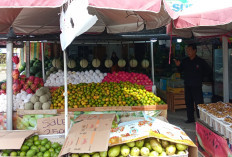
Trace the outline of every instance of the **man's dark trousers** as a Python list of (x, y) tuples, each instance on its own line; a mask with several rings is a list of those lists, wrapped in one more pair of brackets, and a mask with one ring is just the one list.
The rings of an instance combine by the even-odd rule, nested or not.
[(199, 111), (197, 106), (199, 105), (197, 104), (203, 104), (204, 101), (203, 100), (202, 86), (189, 86), (185, 85), (185, 101), (187, 109), (187, 115), (188, 121), (195, 121), (194, 114), (194, 103), (195, 105), (197, 116), (199, 119)]

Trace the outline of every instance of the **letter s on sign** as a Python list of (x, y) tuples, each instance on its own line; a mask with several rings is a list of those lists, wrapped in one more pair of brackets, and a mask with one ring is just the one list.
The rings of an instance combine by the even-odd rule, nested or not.
[(180, 5), (178, 4), (173, 4), (173, 10), (176, 12), (180, 11)]

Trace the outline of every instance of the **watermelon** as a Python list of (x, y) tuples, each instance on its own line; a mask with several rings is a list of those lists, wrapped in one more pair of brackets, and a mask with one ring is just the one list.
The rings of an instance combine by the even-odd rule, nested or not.
[(36, 77), (42, 78), (42, 72), (39, 72), (35, 74), (35, 78)]
[(36, 67), (30, 67), (30, 75), (32, 75), (36, 74), (37, 70)]
[(26, 62), (23, 62), (21, 65), (21, 66), (26, 67)]
[(25, 67), (21, 65), (18, 69), (20, 73), (25, 70)]
[(51, 61), (48, 65), (48, 67), (52, 67), (52, 64)]
[(40, 62), (36, 63), (33, 67), (34, 67), (38, 70), (41, 70), (42, 68), (42, 63), (38, 63)]
[(32, 67), (35, 61), (33, 60), (31, 60), (30, 63), (30, 67)]

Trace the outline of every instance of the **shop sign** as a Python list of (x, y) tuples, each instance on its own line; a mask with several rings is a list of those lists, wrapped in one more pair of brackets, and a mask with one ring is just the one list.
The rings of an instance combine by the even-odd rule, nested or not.
[(198, 0), (166, 0), (166, 2), (170, 5), (171, 9), (175, 11), (176, 12), (178, 12), (190, 7), (197, 1), (200, 1)]

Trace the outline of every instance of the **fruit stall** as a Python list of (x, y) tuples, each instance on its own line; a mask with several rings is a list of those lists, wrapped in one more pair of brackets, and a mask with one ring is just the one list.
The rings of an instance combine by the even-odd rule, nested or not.
[[(66, 155), (75, 157), (80, 156), (88, 157), (92, 156), (96, 157), (119, 156), (162, 156), (185, 157), (189, 156), (193, 157), (197, 155), (197, 148), (195, 145), (182, 129), (176, 126), (172, 125), (165, 121), (146, 115), (135, 120), (127, 120), (119, 123), (116, 114), (109, 113), (111, 114), (88, 114), (90, 115), (83, 114), (74, 118), (70, 124), (70, 130), (66, 139), (64, 138), (64, 134), (54, 134), (50, 131), (48, 135), (43, 135), (44, 126), (50, 125), (46, 130), (51, 130), (58, 129), (58, 121), (64, 120), (64, 116), (60, 117), (59, 116), (42, 118), (39, 122), (37, 131), (30, 130), (18, 131), (0, 131), (1, 135), (0, 154), (2, 156), (47, 156), (45, 157), (54, 156), (62, 156)], [(9, 140), (12, 136), (17, 138), (17, 142), (15, 141)], [(61, 126), (64, 130), (64, 123), (60, 123)], [(56, 126), (52, 124), (56, 121)]]
[[(34, 59), (29, 64), (28, 55), (28, 50), (26, 50), (26, 68), (26, 77), (16, 69), (13, 72), (13, 108), (17, 113), (15, 121), (15, 131), (1, 131), (1, 143), (5, 143), (9, 142), (9, 145), (0, 144), (1, 156), (42, 156), (46, 157), (62, 155), (79, 156), (120, 156), (167, 156), (196, 156), (197, 152), (197, 148), (185, 133), (178, 127), (162, 121), (157, 118), (160, 115), (166, 118), (167, 114), (167, 106), (163, 100), (155, 95), (153, 68), (148, 59), (138, 61), (133, 58), (128, 61), (122, 57), (116, 63), (120, 70), (116, 72), (108, 73), (98, 70), (100, 64), (111, 70), (113, 69), (112, 60), (108, 58), (103, 64), (96, 57), (91, 61), (93, 68), (89, 65), (88, 60), (82, 57), (78, 62), (67, 57), (66, 50), (61, 56), (54, 58), (48, 58), (45, 62), (45, 58), (42, 51), (42, 62), (38, 59)], [(152, 81), (147, 75), (136, 72), (128, 72), (124, 70), (127, 63), (133, 70), (139, 64), (144, 71), (152, 69)], [(66, 140), (59, 143), (54, 140), (64, 138), (53, 134), (62, 133), (66, 132)], [(11, 137), (17, 137), (17, 146), (12, 143)], [(37, 70), (42, 66), (43, 79), (41, 78), (41, 73), (37, 74)], [(44, 132), (51, 135), (44, 138), (39, 132)], [(153, 42), (150, 42), (151, 46), (151, 57), (153, 60)], [(12, 78), (10, 78), (6, 85), (10, 88)], [(6, 84), (3, 82), (1, 86), (2, 90), (5, 90)], [(3, 91), (2, 98), (6, 101), (6, 97)], [(76, 65), (80, 66), (81, 70), (76, 70)], [(46, 73), (48, 79), (44, 79), (44, 72)], [(12, 42), (7, 48), (12, 48)], [(7, 87), (9, 95), (12, 92)], [(7, 113), (8, 118), (8, 122), (11, 122)], [(13, 63), (8, 63), (10, 67)], [(22, 132), (20, 129), (27, 130)], [(46, 64), (48, 69), (44, 68)], [(74, 144), (78, 145), (73, 148)], [(30, 71), (27, 70), (31, 66)], [(4, 108), (2, 112), (6, 112)]]

